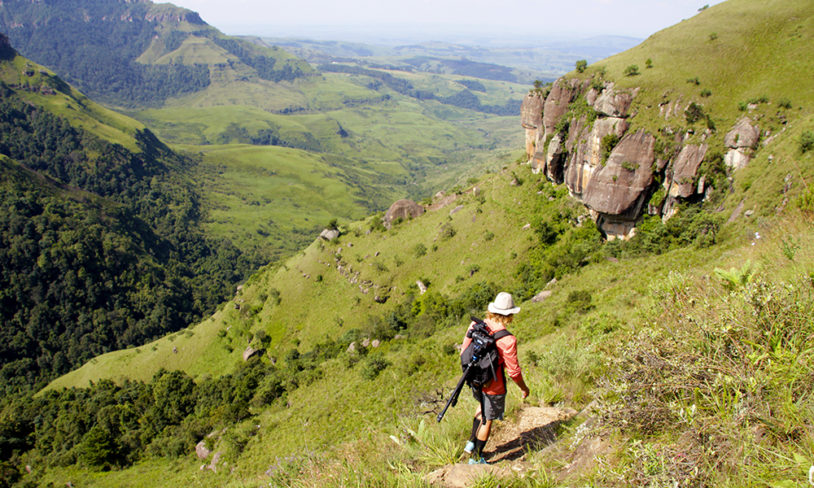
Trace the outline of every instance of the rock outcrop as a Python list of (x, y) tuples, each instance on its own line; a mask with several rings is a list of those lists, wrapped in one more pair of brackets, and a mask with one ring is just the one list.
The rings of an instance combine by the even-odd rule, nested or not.
[[(533, 172), (545, 174), (551, 181), (565, 184), (572, 196), (584, 204), (602, 232), (609, 238), (627, 238), (633, 235), (636, 223), (644, 211), (669, 219), (680, 201), (697, 198), (705, 193), (706, 180), (699, 173), (708, 151), (707, 139), (708, 133), (696, 135), (691, 130), (682, 137), (667, 129), (661, 132), (659, 149), (655, 133), (641, 129), (629, 134), (629, 118), (635, 116), (638, 110), (634, 103), (640, 89), (620, 89), (612, 82), (597, 84), (596, 80), (562, 79), (556, 81), (542, 103), (543, 112), (541, 116), (537, 113), (541, 103), (541, 94), (532, 91), (523, 102), (522, 125), (526, 133), (526, 152)], [(756, 148), (760, 132), (747, 117), (743, 117), (726, 137), (726, 145), (730, 149), (725, 160), (730, 167), (742, 167)], [(679, 99), (662, 102), (657, 109), (661, 118), (682, 120), (687, 103)], [(658, 191), (663, 198), (651, 204), (651, 197)], [(664, 180), (664, 189), (660, 191), (657, 184)]]
[(758, 127), (752, 124), (748, 117), (742, 117), (727, 134), (724, 141), (725, 145), (729, 150), (725, 156), (724, 160), (727, 166), (734, 169), (740, 169), (747, 165), (751, 158), (752, 152), (757, 146), (760, 135), (760, 131)]
[(542, 125), (543, 104), (545, 100), (541, 92), (531, 91), (523, 100), (521, 107), (521, 123), (525, 131), (525, 141), (526, 153), (530, 154), (534, 152), (537, 140), (537, 131)]
[(318, 237), (322, 239), (329, 242), (334, 240), (339, 237), (340, 233), (337, 229), (323, 229), (323, 230)]
[(425, 210), (424, 207), (409, 199), (402, 199), (393, 203), (386, 213), (384, 219), (384, 223), (385, 227), (390, 228), (393, 222), (399, 219), (411, 219), (419, 216), (423, 214)]

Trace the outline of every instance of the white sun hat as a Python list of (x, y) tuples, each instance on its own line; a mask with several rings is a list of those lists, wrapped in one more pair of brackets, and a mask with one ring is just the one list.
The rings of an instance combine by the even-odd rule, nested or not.
[(516, 307), (511, 294), (504, 292), (500, 292), (494, 301), (488, 305), (488, 310), (489, 312), (501, 315), (510, 315), (518, 313), (520, 311), (520, 307)]

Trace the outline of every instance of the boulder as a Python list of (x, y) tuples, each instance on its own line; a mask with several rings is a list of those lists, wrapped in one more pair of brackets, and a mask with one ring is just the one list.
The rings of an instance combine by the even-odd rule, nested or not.
[(668, 190), (668, 196), (673, 197), (687, 198), (693, 195), (697, 189), (696, 178), (698, 170), (706, 154), (707, 148), (706, 143), (699, 146), (695, 145), (687, 145), (682, 148), (673, 165), (672, 174), (665, 180), (665, 184)]
[(386, 213), (384, 219), (384, 224), (388, 229), (396, 219), (411, 219), (420, 216), (425, 212), (424, 207), (409, 199), (401, 199), (392, 204)]
[(532, 298), (532, 302), (537, 303), (542, 302), (551, 296), (554, 293), (550, 290), (544, 290)]
[(249, 346), (244, 350), (244, 351), (242, 355), (244, 361), (246, 361), (253, 356), (257, 355), (261, 353), (262, 353), (262, 349), (254, 349), (253, 347)]
[(730, 149), (725, 156), (724, 161), (727, 166), (734, 169), (739, 169), (745, 167), (751, 159), (752, 150), (757, 146), (760, 136), (760, 131), (758, 127), (752, 124), (751, 120), (747, 117), (742, 117), (726, 135), (724, 142)]
[(613, 83), (609, 83), (605, 88), (598, 96), (592, 105), (594, 109), (601, 114), (611, 117), (627, 117), (630, 106), (635, 94), (627, 91), (621, 91), (615, 90)]
[(751, 159), (751, 157), (745, 153), (742, 149), (730, 149), (724, 157), (724, 161), (727, 166), (733, 169), (740, 169), (744, 167), (748, 164)]
[(322, 239), (329, 242), (334, 240), (338, 238), (340, 234), (339, 230), (333, 229), (323, 229), (319, 236)]
[(751, 123), (751, 120), (747, 117), (742, 117), (726, 135), (724, 142), (727, 147), (734, 149), (748, 148), (752, 149), (756, 147), (759, 139), (760, 133), (759, 128)]
[(217, 466), (223, 454), (220, 450), (214, 454), (210, 464), (209, 463), (208, 469), (214, 472), (217, 472)]
[(631, 217), (624, 220), (635, 220), (640, 212), (646, 191), (653, 181), (652, 164), (655, 159), (655, 138), (642, 129), (633, 134), (625, 135), (610, 154), (605, 165), (596, 171), (586, 185), (583, 195), (583, 203), (591, 209), (599, 213), (615, 216), (624, 215)]
[(206, 446), (204, 439), (197, 444), (195, 449), (197, 457), (202, 460), (208, 458), (211, 452)]

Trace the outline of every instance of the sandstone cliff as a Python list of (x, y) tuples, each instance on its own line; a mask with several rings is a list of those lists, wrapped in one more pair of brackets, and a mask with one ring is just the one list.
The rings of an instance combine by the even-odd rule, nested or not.
[[(633, 104), (640, 89), (618, 89), (613, 82), (591, 79), (561, 78), (555, 82), (547, 93), (535, 90), (525, 97), (521, 111), (521, 123), (526, 135), (526, 151), (529, 163), (535, 173), (542, 173), (553, 182), (565, 184), (571, 194), (586, 206), (602, 232), (610, 239), (631, 237), (644, 211), (665, 219), (671, 218), (680, 202), (704, 198), (707, 187), (700, 168), (710, 153), (706, 141), (711, 131), (697, 134), (691, 129), (681, 129), (681, 133), (675, 133), (669, 127), (672, 118), (683, 117), (690, 104), (679, 99), (667, 101), (656, 109), (666, 124), (654, 134), (640, 128), (630, 132)], [(728, 134), (720, 154), (726, 153), (725, 161), (729, 168), (738, 169), (747, 164), (757, 144), (761, 132), (744, 116)]]

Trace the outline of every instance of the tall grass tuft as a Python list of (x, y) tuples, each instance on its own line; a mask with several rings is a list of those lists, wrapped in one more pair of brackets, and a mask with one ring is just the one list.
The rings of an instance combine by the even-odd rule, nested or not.
[(626, 483), (638, 486), (711, 486), (739, 479), (733, 486), (763, 486), (803, 480), (814, 456), (814, 297), (810, 280), (806, 275), (793, 282), (768, 282), (761, 278), (743, 279), (750, 265), (734, 271), (737, 279), (723, 281), (727, 289), (716, 288), (715, 282), (702, 283), (677, 274), (653, 292), (661, 306), (652, 311), (647, 326), (631, 337), (613, 363), (613, 374), (603, 383), (603, 427), (623, 432), (635, 441), (627, 447), (628, 469), (621, 474)]

